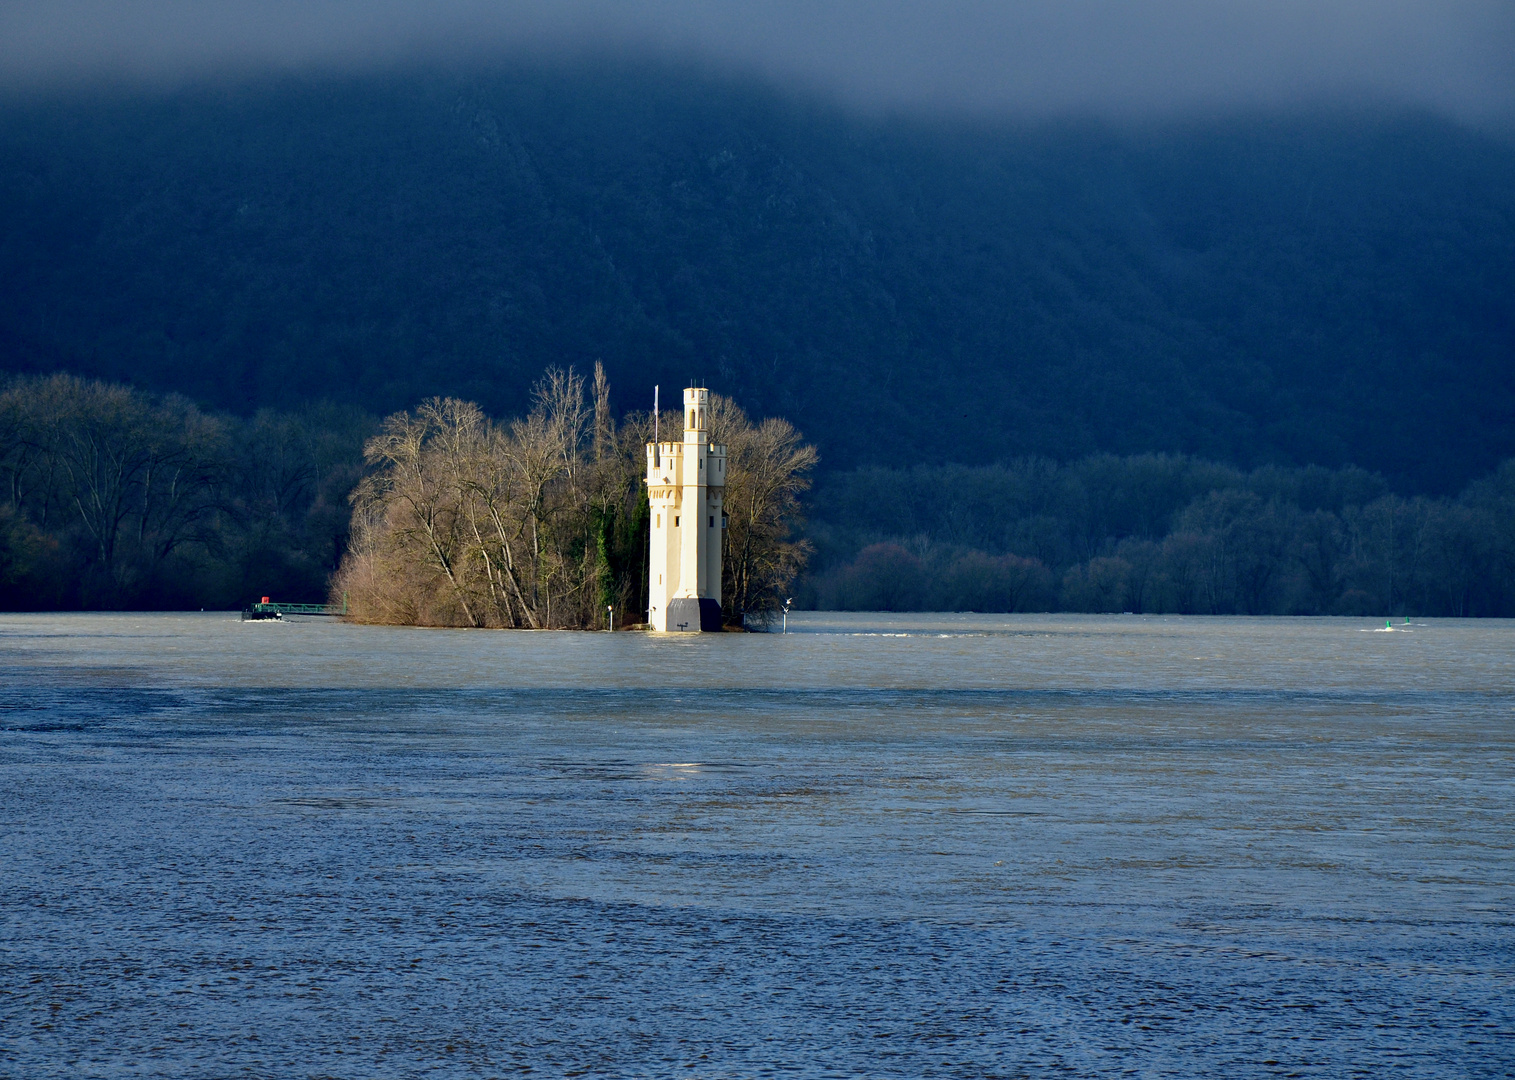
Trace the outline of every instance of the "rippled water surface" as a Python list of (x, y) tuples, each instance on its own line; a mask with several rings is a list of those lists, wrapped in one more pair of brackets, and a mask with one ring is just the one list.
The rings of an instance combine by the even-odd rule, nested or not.
[(800, 615), (787, 636), (464, 632), (355, 627), (316, 618), (261, 625), (199, 615), (3, 616), (0, 630), (0, 1076), (358, 1077), (435, 1075), (920, 1076), (1510, 1076), (1515, 1059), (1515, 624), (1429, 620), (1386, 633), (1361, 620)]

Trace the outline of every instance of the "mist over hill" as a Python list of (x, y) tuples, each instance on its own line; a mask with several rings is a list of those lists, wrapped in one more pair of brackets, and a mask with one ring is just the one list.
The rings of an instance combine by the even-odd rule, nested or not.
[(544, 365), (605, 363), (620, 409), (649, 407), (654, 382), (670, 392), (697, 377), (757, 414), (786, 416), (819, 445), (827, 470), (1169, 451), (1234, 464), (1364, 466), (1403, 491), (1450, 493), (1515, 453), (1515, 147), (1421, 114), (1301, 113), (1121, 127), (1090, 122), (996, 127), (983, 121), (867, 118), (684, 69), (578, 66), (294, 78), (144, 93), (71, 91), (9, 100), (0, 111), (0, 367), (21, 373), (63, 370), (185, 395), (236, 413), (327, 400), (385, 413), (438, 393), (474, 399), (496, 415), (518, 414)]

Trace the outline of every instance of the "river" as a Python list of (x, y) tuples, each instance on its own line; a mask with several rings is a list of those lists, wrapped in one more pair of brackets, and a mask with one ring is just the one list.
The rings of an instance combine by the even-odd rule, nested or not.
[(1424, 619), (1386, 632), (1370, 619), (794, 614), (788, 634), (525, 633), (362, 627), (319, 618), (243, 624), (232, 614), (0, 616), (0, 1076), (749, 1076), (1510, 1076), (1515, 1052), (1515, 623)]

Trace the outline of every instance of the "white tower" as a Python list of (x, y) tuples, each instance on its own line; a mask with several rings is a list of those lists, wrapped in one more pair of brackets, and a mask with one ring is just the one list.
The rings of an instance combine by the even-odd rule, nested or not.
[(708, 420), (709, 390), (704, 388), (685, 388), (683, 441), (647, 444), (647, 481), (651, 515), (649, 573), (649, 623), (657, 631), (718, 631), (722, 628), (721, 607), (722, 540), (725, 523), (722, 505), (726, 466), (726, 447), (709, 444)]

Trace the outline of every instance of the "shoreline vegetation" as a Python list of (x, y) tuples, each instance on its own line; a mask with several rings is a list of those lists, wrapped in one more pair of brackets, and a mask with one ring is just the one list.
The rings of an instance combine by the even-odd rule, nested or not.
[(1181, 456), (1149, 454), (1126, 457), (1100, 454), (1064, 464), (1034, 458), (987, 466), (922, 466), (910, 470), (864, 469), (830, 475), (818, 483), (807, 533), (818, 550), (799, 598), (805, 607), (840, 610), (1061, 611), (1099, 613), (1515, 617), (1515, 460), (1509, 460), (1450, 499), (1392, 493), (1382, 477), (1358, 468), (1264, 466), (1250, 471)]
[[(644, 446), (653, 436), (651, 412), (613, 416), (605, 371), (596, 363), (591, 402), (576, 371), (550, 368), (536, 385), (526, 417), (496, 423), (471, 402), (439, 397), (379, 422), (362, 412), (323, 406), (288, 415), (262, 410), (250, 419), (207, 414), (180, 396), (162, 397), (66, 375), (14, 379), (0, 396), (0, 464), (8, 495), (0, 510), (0, 609), (239, 608), (258, 595), (345, 602), (348, 618), (357, 622), (436, 626), (603, 629), (613, 608), (619, 626), (641, 623), (646, 597), (647, 507)], [(733, 401), (712, 395), (711, 437), (728, 446), (724, 615), (733, 626), (779, 608), (812, 549), (795, 531), (817, 453), (787, 421), (773, 418), (754, 423)], [(682, 438), (682, 412), (673, 409), (659, 418), (664, 438)]]
[[(525, 417), (496, 422), (470, 401), (439, 397), (382, 421), (356, 408), (326, 404), (244, 417), (207, 412), (188, 400), (64, 375), (13, 377), (0, 392), (0, 610), (237, 609), (259, 595), (304, 602), (345, 593), (357, 621), (445, 626), (602, 627), (612, 606), (618, 628), (642, 621), (646, 550), (643, 445), (652, 436), (650, 413), (614, 414), (602, 369), (589, 384), (572, 370), (550, 369), (537, 384)], [(732, 447), (725, 596), (728, 621), (775, 611), (791, 594), (800, 608), (895, 611), (1059, 611), (1219, 614), (1515, 616), (1515, 459), (1450, 498), (1392, 492), (1383, 477), (1357, 468), (1265, 466), (1250, 470), (1177, 455), (1094, 456), (1063, 463), (1031, 458), (972, 466), (870, 467), (820, 474), (806, 497), (819, 457), (783, 419), (750, 420), (730, 399), (715, 398), (713, 438)], [(664, 435), (682, 430), (677, 410), (661, 419)]]

